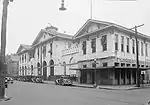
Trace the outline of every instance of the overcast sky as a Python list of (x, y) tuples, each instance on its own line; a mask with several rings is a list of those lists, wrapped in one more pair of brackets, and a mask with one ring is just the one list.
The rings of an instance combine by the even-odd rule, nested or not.
[[(65, 32), (71, 35), (74, 35), (78, 30), (90, 17), (90, 6), (91, 0), (64, 0), (65, 2), (65, 7), (68, 9), (65, 11), (59, 11), (59, 8), (61, 4), (61, 0), (14, 0), (14, 2), (10, 3), (8, 7), (7, 31), (7, 42), (6, 53), (10, 54), (11, 53), (16, 53), (17, 50), (20, 44), (26, 44), (31, 45), (41, 29), (45, 28), (48, 24), (49, 23), (54, 26), (56, 26), (59, 30), (59, 32)], [(93, 9), (93, 16), (92, 14), (93, 19), (97, 19), (98, 20), (111, 22), (119, 24), (129, 28), (133, 27), (135, 25), (143, 24), (145, 25), (137, 30), (147, 35), (150, 35), (150, 0), (125, 1), (105, 0), (92, 0), (93, 2), (93, 6), (92, 11)], [(0, 16), (2, 16), (2, 0), (1, 0), (0, 9), (1, 11)]]

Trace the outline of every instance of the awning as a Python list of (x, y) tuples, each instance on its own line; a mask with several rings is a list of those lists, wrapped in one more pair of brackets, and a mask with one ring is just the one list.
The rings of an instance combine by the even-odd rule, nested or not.
[(69, 70), (96, 70), (94, 69), (98, 70), (111, 69), (115, 67), (113, 66), (109, 66), (111, 67), (105, 67), (93, 68), (69, 68)]
[[(137, 69), (136, 67), (115, 67), (115, 69)], [(138, 68), (141, 70), (150, 70), (150, 68), (148, 67), (144, 67), (140, 68), (142, 67)]]

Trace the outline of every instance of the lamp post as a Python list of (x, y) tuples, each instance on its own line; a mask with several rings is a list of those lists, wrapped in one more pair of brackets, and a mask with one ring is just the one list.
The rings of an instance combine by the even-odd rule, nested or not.
[(64, 6), (64, 0), (62, 0), (61, 5), (62, 6), (58, 9), (61, 11), (65, 11), (66, 9)]
[(3, 0), (3, 8), (2, 17), (1, 32), (1, 49), (0, 60), (1, 64), (0, 67), (1, 65), (0, 70), (0, 99), (6, 99), (5, 94), (5, 78), (6, 68), (5, 65), (6, 67), (5, 62), (5, 55), (6, 41), (6, 29), (7, 25), (6, 27), (7, 23), (7, 9), (9, 2), (11, 2), (14, 0)]
[(96, 57), (94, 60), (94, 66), (95, 78), (95, 82), (94, 80), (95, 84), (94, 82), (94, 87), (97, 87), (97, 78), (96, 73), (97, 75), (96, 70)]

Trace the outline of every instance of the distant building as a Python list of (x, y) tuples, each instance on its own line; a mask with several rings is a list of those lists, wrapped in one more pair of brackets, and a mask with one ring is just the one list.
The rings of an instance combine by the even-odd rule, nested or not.
[(19, 56), (15, 54), (9, 54), (11, 55), (6, 55), (5, 59), (6, 57), (7, 71), (7, 75), (10, 76), (17, 76), (18, 74), (19, 68), (18, 70), (19, 64)]

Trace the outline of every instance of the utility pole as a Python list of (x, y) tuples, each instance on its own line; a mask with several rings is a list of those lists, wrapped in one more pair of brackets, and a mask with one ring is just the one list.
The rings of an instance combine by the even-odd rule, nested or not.
[(11, 2), (14, 0), (3, 0), (3, 8), (2, 17), (1, 32), (1, 47), (0, 51), (1, 49), (0, 56), (0, 67), (1, 65), (0, 70), (0, 99), (6, 99), (5, 94), (5, 78), (6, 68), (5, 59), (5, 55), (6, 41), (6, 34), (7, 20), (7, 9), (9, 2), (10, 1)]
[(3, 9), (2, 18), (1, 33), (1, 51), (0, 60), (1, 64), (0, 67), (1, 65), (0, 70), (0, 99), (4, 99), (5, 97), (5, 71), (6, 71), (4, 66), (5, 62), (5, 55), (6, 41), (6, 30), (7, 18), (7, 14), (8, 0), (3, 0)]
[(94, 67), (95, 79), (94, 77), (95, 81), (94, 86), (96, 89), (97, 85), (97, 75), (96, 66), (97, 62), (96, 61), (96, 57), (94, 60)]
[(132, 28), (130, 29), (135, 29), (135, 35), (134, 35), (136, 42), (136, 57), (137, 71), (137, 79), (136, 86), (139, 87), (140, 87), (140, 80), (141, 70), (139, 68), (139, 53), (138, 55), (139, 51), (138, 46), (137, 34), (138, 36), (137, 28), (143, 26), (144, 24), (140, 25), (139, 25)]

